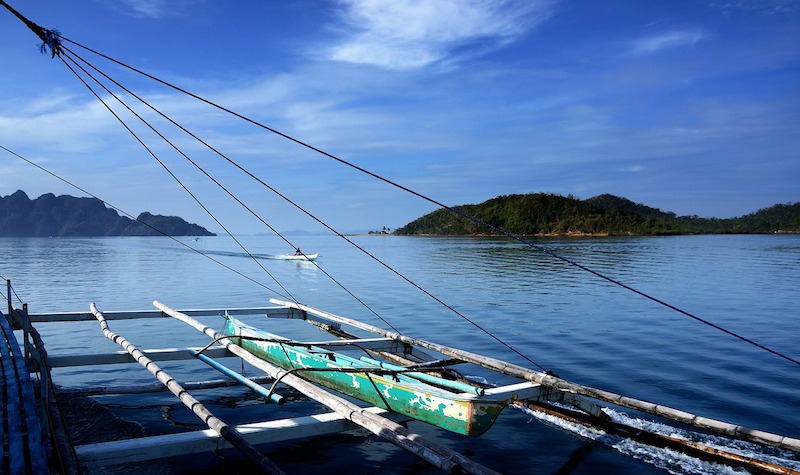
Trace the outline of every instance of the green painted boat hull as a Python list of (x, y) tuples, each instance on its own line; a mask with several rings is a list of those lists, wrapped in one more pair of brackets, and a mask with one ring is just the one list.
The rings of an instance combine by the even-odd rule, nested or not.
[[(297, 376), (381, 408), (393, 411), (456, 433), (473, 436), (479, 436), (489, 429), (501, 412), (515, 398), (499, 399), (484, 398), (466, 393), (455, 393), (399, 374), (383, 376), (369, 372), (297, 371)], [(284, 369), (301, 368), (361, 368), (379, 370), (380, 368), (338, 353), (315, 347), (294, 346), (277, 342), (266, 342), (232, 338), (238, 345), (258, 357)], [(227, 317), (223, 333), (227, 335), (271, 339), (283, 338), (243, 323), (232, 317)]]

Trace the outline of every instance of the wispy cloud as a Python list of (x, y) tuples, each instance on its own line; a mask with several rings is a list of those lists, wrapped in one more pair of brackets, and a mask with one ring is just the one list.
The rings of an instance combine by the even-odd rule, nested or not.
[(706, 35), (703, 30), (696, 28), (690, 29), (674, 30), (661, 33), (636, 40), (633, 45), (632, 51), (637, 54), (651, 54), (665, 49), (693, 45), (702, 40)]
[(191, 11), (191, 7), (206, 0), (97, 0), (102, 3), (110, 6), (122, 12), (127, 15), (138, 18), (146, 18), (159, 19), (185, 15)]
[(710, 2), (709, 6), (728, 12), (736, 10), (741, 10), (749, 12), (755, 12), (770, 15), (788, 14), (800, 10), (800, 4), (795, 0), (739, 0), (733, 1)]
[(632, 166), (620, 169), (621, 172), (626, 173), (638, 173), (642, 172), (646, 170), (646, 167), (642, 165), (636, 165)]
[(345, 25), (341, 42), (329, 50), (329, 58), (338, 61), (373, 65), (391, 70), (415, 69), (443, 60), (459, 49), (479, 44), (482, 49), (497, 48), (520, 37), (551, 15), (555, 0), (438, 0), (433, 2), (424, 0), (401, 0), (388, 2), (379, 0), (342, 0), (341, 21)]

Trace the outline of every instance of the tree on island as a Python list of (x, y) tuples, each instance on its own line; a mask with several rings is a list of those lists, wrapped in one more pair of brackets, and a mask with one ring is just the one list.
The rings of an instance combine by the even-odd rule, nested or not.
[[(535, 193), (523, 195), (504, 195), (486, 201), (480, 204), (455, 206), (455, 210), (496, 228), (518, 235), (545, 236), (588, 235), (653, 235), (719, 233), (800, 233), (800, 203), (790, 204), (780, 204), (739, 218), (723, 219), (692, 216), (679, 216), (608, 194), (601, 195), (585, 200), (553, 194)], [(498, 235), (502, 233), (445, 209), (439, 209), (395, 230), (394, 235)]]

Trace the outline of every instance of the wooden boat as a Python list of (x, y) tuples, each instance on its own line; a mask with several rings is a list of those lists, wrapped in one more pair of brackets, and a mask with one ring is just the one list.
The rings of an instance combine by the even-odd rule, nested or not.
[[(792, 451), (800, 451), (800, 440), (710, 419), (676, 409), (569, 382), (549, 373), (540, 373), (508, 362), (423, 340), (416, 339), (294, 302), (271, 299), (278, 307), (265, 309), (267, 317), (304, 320), (336, 336), (339, 340), (319, 342), (301, 342), (283, 338), (227, 316), (223, 331), (216, 334), (215, 340), (228, 339), (233, 346), (283, 370), (271, 373), (276, 379), (270, 392), (285, 378), (297, 376), (371, 404), (457, 433), (478, 436), (488, 430), (504, 408), (510, 404), (545, 413), (553, 417), (619, 436), (643, 441), (649, 445), (680, 451), (701, 459), (746, 469), (754, 473), (798, 474), (784, 466), (698, 443), (620, 424), (612, 420), (598, 401), (628, 408), (745, 441)], [(456, 364), (468, 364), (490, 370), (500, 377), (513, 378), (514, 382), (499, 387), (473, 383), (449, 368)], [(361, 338), (342, 329), (343, 325), (379, 335), (382, 338)], [(371, 356), (355, 358), (341, 354), (340, 349), (356, 349)], [(173, 317), (183, 319), (180, 314), (156, 302), (158, 308)], [(436, 370), (439, 375), (429, 375), (427, 370)], [(441, 355), (446, 359), (437, 359), (431, 352)], [(202, 330), (211, 336), (209, 327)]]
[(313, 254), (283, 254), (275, 256), (279, 259), (286, 260), (312, 261), (317, 260), (318, 252)]
[(489, 429), (504, 408), (519, 398), (531, 398), (539, 395), (541, 388), (538, 384), (525, 382), (489, 389), (466, 382), (432, 375), (431, 371), (442, 372), (441, 362), (402, 366), (368, 357), (355, 358), (328, 348), (334, 347), (374, 353), (397, 355), (391, 351), (399, 347), (390, 339), (347, 339), (338, 341), (313, 343), (290, 340), (252, 326), (226, 314), (223, 334), (234, 336), (231, 340), (253, 354), (301, 377), (378, 407), (402, 414), (460, 434), (479, 436)]
[[(589, 400), (606, 402), (714, 432), (788, 450), (800, 451), (800, 440), (767, 433), (701, 417), (664, 406), (565, 381), (548, 373), (541, 373), (509, 363), (385, 331), (294, 303), (276, 302), (282, 306), (272, 317), (304, 319), (339, 337), (344, 341), (301, 342), (285, 339), (230, 318), (225, 323), (226, 338), (212, 337), (224, 344), (224, 349), (261, 368), (247, 358), (259, 355), (259, 365), (271, 362), (283, 368), (276, 372), (269, 368), (264, 369), (279, 381), (290, 382), (308, 396), (322, 402), (341, 415), (402, 447), (413, 451), (438, 467), (454, 472), (470, 462), (443, 448), (421, 443), (419, 435), (359, 412), (362, 408), (349, 406), (305, 381), (291, 381), (299, 376), (374, 405), (462, 434), (479, 435), (490, 427), (504, 407), (511, 403), (542, 407), (541, 402), (566, 402), (586, 412), (592, 425), (604, 423), (603, 412)], [(145, 367), (174, 392), (188, 406), (197, 408), (197, 401), (190, 400), (174, 380), (144, 358), (140, 351), (109, 331), (104, 318), (99, 312), (95, 315), (108, 339), (118, 342)], [(471, 383), (448, 368), (453, 364), (472, 364), (489, 370), (514, 381), (499, 387)], [(766, 473), (792, 473), (764, 462), (746, 460), (711, 447), (701, 447), (697, 451), (719, 458)], [(60, 55), (59, 36), (25, 20), (53, 51), (53, 56)], [(361, 338), (341, 330), (340, 323), (353, 324), (356, 328), (380, 334), (381, 338)], [(200, 417), (223, 437), (236, 433), (213, 420), (206, 411), (201, 411)], [(333, 349), (356, 349), (370, 355), (369, 358), (353, 358)], [(275, 256), (280, 259), (314, 261), (318, 254)], [(585, 414), (568, 414), (545, 408), (560, 417), (581, 420)], [(639, 429), (621, 428), (617, 432), (638, 437), (643, 431)], [(422, 352), (419, 348), (440, 353), (449, 359), (436, 358)], [(208, 327), (196, 322), (195, 328), (205, 333), (215, 333)], [(698, 446), (688, 441), (672, 441), (677, 447)], [(163, 312), (180, 319), (186, 317), (159, 307)], [(411, 192), (433, 203), (438, 203), (417, 193)], [(7, 294), (10, 308), (11, 290)]]

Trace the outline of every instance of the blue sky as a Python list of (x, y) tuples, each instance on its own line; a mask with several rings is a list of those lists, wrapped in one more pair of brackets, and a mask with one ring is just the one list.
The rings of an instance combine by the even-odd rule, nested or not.
[[(709, 1), (651, 0), (568, 1), (564, 0), (298, 1), (126, 0), (6, 1), (38, 25), (59, 30), (64, 36), (184, 88), (447, 205), (477, 203), (503, 194), (545, 192), (587, 198), (607, 192), (673, 213), (725, 218), (743, 215), (774, 204), (800, 201), (800, 2), (781, 0)], [(216, 231), (220, 228), (121, 126), (59, 60), (38, 53), (38, 38), (4, 8), (0, 12), (0, 143), (127, 211), (178, 215)], [(399, 227), (433, 210), (435, 206), (317, 154), (127, 72), (67, 42), (69, 48), (116, 79), (325, 222), (343, 232)], [(170, 138), (278, 230), (321, 230), (320, 226), (189, 139), (170, 132)], [(188, 165), (181, 156), (140, 127), (144, 140), (229, 229), (242, 234), (268, 231)], [(0, 196), (22, 189), (33, 199), (44, 193), (82, 194), (0, 150)]]

